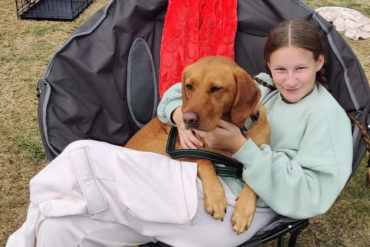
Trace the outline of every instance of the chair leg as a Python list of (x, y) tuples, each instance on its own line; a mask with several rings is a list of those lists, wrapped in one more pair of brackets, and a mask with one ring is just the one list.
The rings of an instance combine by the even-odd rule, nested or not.
[(291, 247), (295, 247), (298, 236), (300, 235), (304, 228), (308, 226), (308, 220), (303, 223), (305, 224), (303, 224), (293, 231), (292, 231), (289, 239), (289, 243), (288, 246)]
[(295, 247), (298, 236), (301, 234), (302, 230), (301, 228), (300, 230), (293, 232), (292, 233), (289, 239), (289, 245), (287, 246), (291, 247)]
[(285, 234), (283, 234), (279, 236), (277, 242), (277, 247), (284, 247), (284, 238)]

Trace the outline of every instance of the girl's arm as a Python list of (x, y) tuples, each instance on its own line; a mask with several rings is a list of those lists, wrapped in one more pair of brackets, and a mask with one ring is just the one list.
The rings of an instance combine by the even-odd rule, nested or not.
[(301, 140), (298, 150), (282, 149), (272, 151), (269, 145), (262, 145), (258, 148), (250, 139), (233, 157), (244, 164), (243, 179), (256, 193), (263, 201), (279, 214), (294, 218), (308, 218), (325, 213), (333, 203), (346, 183), (351, 172), (352, 160), (352, 142), (350, 122), (344, 112), (337, 111), (324, 114), (317, 114), (313, 117), (309, 117), (306, 126), (305, 132)]
[[(168, 124), (175, 125), (172, 118), (172, 114), (175, 109), (182, 105), (182, 87), (181, 83), (176, 83), (167, 90), (164, 94), (158, 106), (157, 111), (157, 115), (163, 123)], [(255, 84), (260, 88), (262, 95), (261, 102), (265, 101), (265, 99), (270, 94), (271, 90), (264, 86), (258, 83)], [(260, 73), (257, 77), (261, 79), (267, 83), (273, 86), (273, 81), (269, 75), (265, 73)]]
[(157, 115), (161, 122), (166, 123), (164, 124), (176, 125), (172, 118), (172, 114), (174, 110), (182, 105), (182, 92), (181, 83), (177, 83), (170, 87), (164, 94), (157, 108)]

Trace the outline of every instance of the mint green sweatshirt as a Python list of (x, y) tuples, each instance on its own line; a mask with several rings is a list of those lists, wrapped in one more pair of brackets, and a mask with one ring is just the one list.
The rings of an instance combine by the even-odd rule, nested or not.
[[(314, 90), (308, 95), (295, 104), (289, 104), (284, 102), (278, 90), (273, 91), (257, 83), (262, 93), (261, 102), (266, 107), (271, 128), (271, 140), (269, 145), (262, 145), (258, 148), (250, 138), (232, 157), (244, 165), (242, 181), (234, 178), (221, 177), (237, 196), (243, 187), (243, 182), (247, 183), (258, 195), (257, 207), (270, 207), (279, 214), (296, 219), (308, 218), (325, 213), (334, 202), (346, 183), (351, 172), (352, 162), (352, 145), (351, 124), (345, 112), (333, 97), (321, 84), (317, 83)], [(158, 116), (163, 123), (173, 124), (170, 119), (172, 111), (182, 104), (181, 93), (181, 85), (179, 82), (169, 89), (164, 95), (157, 109)], [(257, 76), (273, 86), (272, 78), (267, 73), (262, 73)]]

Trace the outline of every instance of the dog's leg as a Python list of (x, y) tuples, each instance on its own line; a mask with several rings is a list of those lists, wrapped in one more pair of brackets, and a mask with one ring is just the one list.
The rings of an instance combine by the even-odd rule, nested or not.
[(226, 205), (227, 207), (226, 200), (224, 190), (222, 185), (217, 176), (213, 165), (210, 161), (206, 160), (197, 160), (198, 166), (198, 175), (202, 182), (204, 197), (205, 210), (210, 214), (216, 219), (220, 219), (223, 220), (226, 210)]
[[(239, 195), (236, 204), (232, 217), (232, 222), (234, 231), (239, 234), (245, 231), (249, 227), (252, 222), (253, 218), (256, 208), (256, 202), (257, 196), (251, 188), (246, 184), (245, 184), (243, 189)], [(256, 145), (259, 146), (262, 144), (266, 144), (270, 142), (270, 127), (267, 120), (267, 116), (265, 108), (260, 102), (255, 108), (252, 113), (253, 115), (259, 113), (259, 118), (253, 125), (251, 129), (247, 133), (247, 138), (251, 138)]]
[(256, 201), (257, 197), (253, 190), (246, 184), (245, 184), (242, 190), (237, 199), (236, 205), (231, 218), (233, 229), (238, 235), (248, 229), (249, 225), (250, 226), (253, 219), (256, 208)]

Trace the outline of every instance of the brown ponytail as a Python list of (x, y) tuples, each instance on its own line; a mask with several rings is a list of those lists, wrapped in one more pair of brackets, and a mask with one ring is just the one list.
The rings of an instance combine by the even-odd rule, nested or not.
[(329, 92), (330, 90), (329, 85), (326, 75), (326, 65), (324, 62), (324, 65), (321, 69), (321, 70), (317, 72), (316, 77), (317, 81), (321, 83)]

